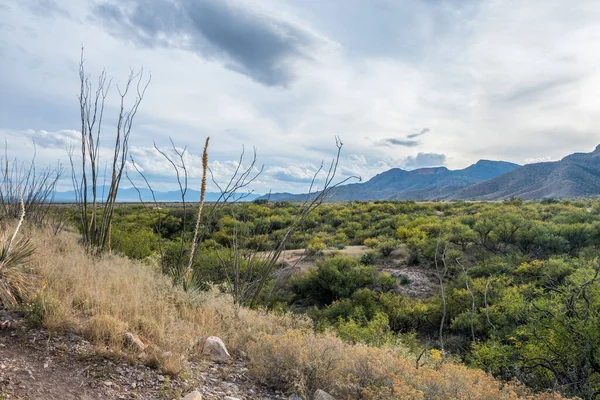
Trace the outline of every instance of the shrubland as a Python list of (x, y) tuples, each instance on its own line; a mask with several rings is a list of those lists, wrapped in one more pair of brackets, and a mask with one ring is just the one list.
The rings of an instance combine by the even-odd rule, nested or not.
[[(592, 398), (600, 388), (598, 355), (600, 340), (595, 329), (599, 320), (598, 244), (600, 240), (600, 204), (596, 200), (523, 202), (516, 200), (492, 203), (355, 202), (344, 204), (324, 204), (312, 213), (286, 243), (286, 249), (305, 248), (307, 257), (315, 259), (314, 266), (300, 273), (273, 275), (261, 295), (259, 307), (309, 315), (317, 332), (333, 331), (348, 343), (380, 346), (414, 337), (417, 343), (412, 352), (420, 353), (424, 349), (439, 349), (444, 359), (453, 359), (484, 370), (503, 380), (517, 380), (536, 390), (557, 390), (564, 394)], [(206, 229), (201, 251), (194, 265), (194, 280), (200, 289), (208, 282), (230, 285), (231, 278), (221, 264), (240, 255), (239, 264), (251, 283), (252, 256), (275, 245), (301, 208), (298, 204), (278, 202), (241, 204), (224, 207), (202, 222)], [(416, 268), (428, 274), (436, 290), (418, 298), (408, 296), (397, 288), (413, 284), (402, 272), (403, 267)], [(175, 209), (161, 209), (172, 230), (166, 234), (153, 230), (154, 240), (167, 248), (182, 235), (191, 234), (175, 223), (183, 211)], [(141, 228), (152, 230), (151, 224), (144, 225), (141, 208), (124, 207), (117, 210), (116, 221), (123, 221), (123, 231), (113, 231), (113, 235)], [(365, 245), (369, 250), (357, 259), (340, 256), (319, 256), (326, 248), (335, 249), (340, 244), (347, 246)], [(115, 250), (131, 257), (136, 256), (113, 242)], [(399, 272), (390, 275), (390, 267)]]
[[(600, 334), (600, 282), (597, 244), (600, 239), (600, 202), (585, 200), (552, 202), (450, 203), (382, 202), (370, 203), (324, 204), (314, 211), (286, 242), (286, 249), (318, 248), (307, 253), (310, 267), (294, 270), (284, 264), (270, 276), (253, 308), (231, 297), (233, 283), (230, 265), (237, 262), (240, 282), (250, 287), (260, 274), (261, 255), (276, 244), (293, 220), (300, 206), (286, 203), (241, 203), (223, 206), (201, 219), (204, 230), (192, 268), (191, 285), (184, 290), (167, 266), (188, 253), (194, 218), (193, 210), (186, 210), (188, 225), (183, 225), (184, 210), (175, 207), (152, 210), (162, 219), (160, 227), (148, 217), (147, 208), (133, 205), (116, 207), (110, 243), (111, 254), (90, 256), (78, 242), (77, 227), (55, 234), (49, 229), (27, 225), (20, 234), (31, 239), (36, 251), (27, 259), (28, 281), (34, 290), (24, 303), (31, 321), (54, 331), (71, 330), (86, 336), (106, 355), (135, 358), (122, 339), (124, 331), (133, 332), (152, 344), (143, 360), (173, 374), (184, 368), (187, 360), (198, 356), (197, 344), (208, 335), (220, 336), (236, 356), (247, 357), (252, 375), (266, 384), (307, 397), (319, 387), (341, 398), (387, 399), (392, 398), (558, 398), (562, 395), (593, 398), (600, 387)], [(426, 272), (437, 289), (416, 298), (401, 290), (414, 284), (402, 271), (404, 267)], [(318, 254), (323, 250), (364, 244), (366, 248), (362, 257)]]

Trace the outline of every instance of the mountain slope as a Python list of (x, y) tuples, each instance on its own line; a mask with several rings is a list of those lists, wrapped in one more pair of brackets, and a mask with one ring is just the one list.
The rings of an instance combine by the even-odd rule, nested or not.
[[(345, 185), (332, 189), (327, 199), (329, 201), (404, 199), (423, 200), (446, 197), (463, 188), (495, 177), (518, 168), (517, 164), (499, 161), (480, 160), (479, 162), (461, 170), (450, 170), (445, 167), (423, 168), (410, 171), (395, 168), (379, 174), (366, 182)], [(270, 200), (301, 201), (306, 199), (307, 194), (293, 195), (277, 193), (271, 195)]]
[(500, 176), (462, 189), (446, 197), (448, 199), (498, 200), (513, 197), (519, 197), (523, 199), (530, 199), (596, 196), (600, 194), (600, 145), (592, 153), (575, 153), (565, 157), (561, 161), (529, 164)]

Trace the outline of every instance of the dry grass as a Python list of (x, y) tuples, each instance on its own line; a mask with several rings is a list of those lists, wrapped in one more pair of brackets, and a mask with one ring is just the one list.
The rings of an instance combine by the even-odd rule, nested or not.
[(249, 345), (249, 355), (251, 359), (250, 371), (255, 378), (280, 389), (293, 391), (309, 399), (317, 388), (323, 389), (341, 399), (425, 399), (429, 400), (438, 399), (536, 399), (553, 400), (562, 399), (560, 395), (552, 393), (533, 394), (519, 384), (504, 384), (481, 371), (450, 363), (440, 363), (434, 353), (428, 364), (416, 370), (414, 361), (392, 348), (378, 348), (346, 344), (332, 334), (316, 335), (308, 331), (292, 330), (280, 335), (268, 335)]
[(47, 283), (45, 289), (39, 291), (33, 303), (43, 310), (43, 325), (50, 330), (73, 330), (84, 335), (101, 349), (117, 354), (130, 351), (123, 341), (123, 334), (128, 331), (138, 335), (150, 346), (147, 351), (147, 362), (158, 366), (167, 372), (176, 373), (182, 368), (184, 360), (197, 355), (198, 348), (203, 338), (213, 335), (221, 337), (234, 354), (244, 349), (247, 343), (262, 334), (277, 334), (296, 327), (306, 326), (307, 322), (301, 319), (236, 308), (229, 296), (220, 294), (217, 290), (198, 295), (175, 290), (168, 279), (148, 265), (115, 256), (107, 256), (97, 259), (89, 257), (78, 243), (76, 234), (65, 232), (57, 236), (34, 229), (28, 234), (35, 238), (36, 251), (31, 258), (30, 266), (39, 277), (39, 281)]

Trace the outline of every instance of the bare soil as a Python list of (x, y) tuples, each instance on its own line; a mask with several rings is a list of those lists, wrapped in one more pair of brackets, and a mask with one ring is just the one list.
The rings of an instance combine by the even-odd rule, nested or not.
[(236, 360), (222, 364), (206, 362), (190, 363), (183, 374), (178, 377), (163, 376), (155, 369), (136, 363), (132, 363), (117, 355), (107, 358), (98, 355), (98, 349), (75, 334), (52, 335), (43, 329), (29, 329), (22, 320), (15, 320), (0, 327), (0, 399), (62, 400), (129, 399), (179, 399), (194, 390), (200, 391), (205, 399), (223, 399), (226, 395), (241, 399), (286, 399), (283, 393), (259, 386), (246, 376), (247, 369), (244, 360)]

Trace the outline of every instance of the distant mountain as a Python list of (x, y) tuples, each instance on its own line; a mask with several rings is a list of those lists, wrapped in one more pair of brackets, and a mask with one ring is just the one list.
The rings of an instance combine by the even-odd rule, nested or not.
[[(140, 202), (139, 192), (134, 188), (120, 188), (117, 197), (117, 202)], [(169, 191), (163, 192), (155, 190), (154, 194), (157, 202), (181, 202), (181, 195), (179, 191)], [(61, 203), (62, 202), (69, 203), (75, 201), (75, 192), (71, 190), (72, 191), (56, 192), (53, 201)], [(185, 198), (186, 202), (199, 202), (200, 198), (200, 193), (198, 190), (188, 189)], [(144, 202), (152, 202), (153, 198), (150, 190), (141, 188), (140, 191)], [(253, 201), (262, 195), (259, 194), (251, 194), (239, 193), (238, 198), (243, 197), (242, 201)], [(205, 201), (212, 202), (219, 200), (220, 193), (207, 192), (205, 196)], [(98, 188), (97, 193), (99, 198), (106, 196), (108, 192), (108, 188)]]
[[(425, 168), (408, 171), (397, 168), (392, 169), (377, 175), (366, 182), (345, 185), (332, 189), (326, 201), (373, 200), (389, 200), (398, 199), (427, 200), (449, 196), (455, 192), (469, 186), (498, 176), (516, 169), (520, 165), (501, 161), (480, 160), (475, 164), (461, 170), (450, 170), (445, 167)], [(306, 194), (292, 195), (285, 193), (270, 194), (270, 201), (301, 201), (306, 199)]]
[(514, 197), (525, 199), (562, 198), (588, 197), (600, 195), (600, 145), (592, 153), (575, 153), (565, 157), (561, 161), (529, 164), (489, 180), (458, 190), (445, 198), (449, 199), (499, 200)]

